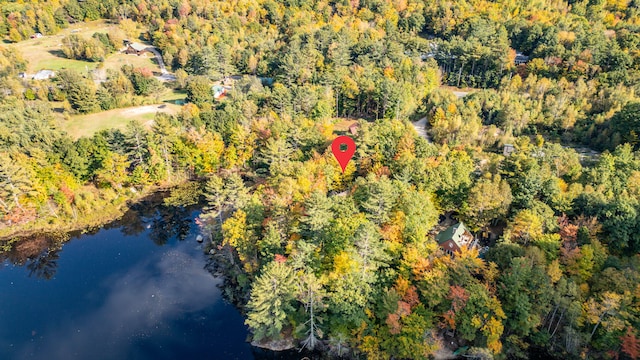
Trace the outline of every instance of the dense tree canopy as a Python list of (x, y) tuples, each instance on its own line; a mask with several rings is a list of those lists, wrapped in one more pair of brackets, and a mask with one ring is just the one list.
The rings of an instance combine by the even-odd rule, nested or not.
[[(0, 46), (0, 231), (78, 221), (158, 187), (176, 186), (165, 203), (178, 206), (203, 200), (206, 204), (198, 221), (228, 279), (230, 298), (243, 308), (255, 343), (294, 339), (303, 347), (327, 349), (336, 355), (363, 354), (372, 359), (426, 359), (445, 347), (467, 348), (465, 356), (487, 359), (526, 358), (535, 350), (560, 358), (637, 358), (640, 321), (640, 179), (638, 75), (640, 60), (637, 4), (623, 1), (518, 2), (508, 1), (308, 1), (252, 0), (241, 2), (186, 0), (3, 2), (0, 6), (0, 34), (15, 43), (37, 33), (53, 35), (71, 23), (103, 18), (117, 24), (120, 32), (63, 38), (65, 57), (101, 62), (120, 46), (123, 38), (143, 29), (142, 38), (156, 46), (177, 80), (161, 83), (148, 68), (129, 66), (107, 70), (104, 82), (72, 69), (60, 69), (53, 80), (23, 81), (16, 76), (28, 66), (18, 47)], [(175, 115), (159, 114), (144, 124), (135, 122), (75, 140), (60, 130), (59, 122), (76, 115), (141, 104), (158, 104), (165, 87), (180, 91), (186, 102)], [(434, 235), (461, 220), (481, 244), (448, 256), (439, 246)], [(353, 137), (358, 149), (343, 173), (329, 148), (334, 137), (346, 134)], [(474, 87), (465, 97), (439, 85)], [(420, 136), (409, 121), (422, 119), (428, 136)]]

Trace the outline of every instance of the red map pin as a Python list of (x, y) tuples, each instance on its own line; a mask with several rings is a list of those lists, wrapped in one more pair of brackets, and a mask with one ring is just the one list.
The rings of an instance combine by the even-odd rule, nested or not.
[[(341, 167), (344, 174), (347, 165), (355, 153), (356, 147), (354, 140), (350, 137), (346, 136), (338, 136), (332, 143), (332, 151), (334, 155)], [(344, 150), (340, 149), (344, 147)]]

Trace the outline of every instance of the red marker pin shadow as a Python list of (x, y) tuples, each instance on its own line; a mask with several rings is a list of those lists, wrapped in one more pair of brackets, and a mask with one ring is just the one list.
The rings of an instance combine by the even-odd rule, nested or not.
[[(345, 136), (338, 136), (332, 143), (332, 151), (334, 155), (341, 167), (344, 174), (346, 167), (353, 156), (355, 152), (356, 148), (355, 142), (351, 137)], [(343, 145), (347, 148), (344, 150), (340, 150)]]

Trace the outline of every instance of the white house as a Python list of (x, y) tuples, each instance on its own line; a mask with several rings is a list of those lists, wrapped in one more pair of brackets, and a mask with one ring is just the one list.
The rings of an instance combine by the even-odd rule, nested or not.
[(504, 156), (508, 156), (514, 152), (516, 151), (514, 145), (510, 144), (504, 144), (503, 153)]
[(32, 79), (35, 80), (44, 80), (54, 78), (56, 73), (52, 70), (40, 70), (34, 75)]

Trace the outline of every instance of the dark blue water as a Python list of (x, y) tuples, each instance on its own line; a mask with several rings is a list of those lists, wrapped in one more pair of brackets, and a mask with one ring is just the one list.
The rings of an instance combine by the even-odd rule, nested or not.
[(204, 269), (206, 261), (201, 244), (195, 241), (197, 230), (194, 220), (198, 212), (158, 207), (128, 213), (124, 220), (94, 234), (77, 236), (63, 245), (44, 236), (24, 242), (0, 259), (0, 359), (253, 359), (258, 357), (246, 340), (248, 333), (241, 315), (235, 307), (221, 299), (220, 281)]

